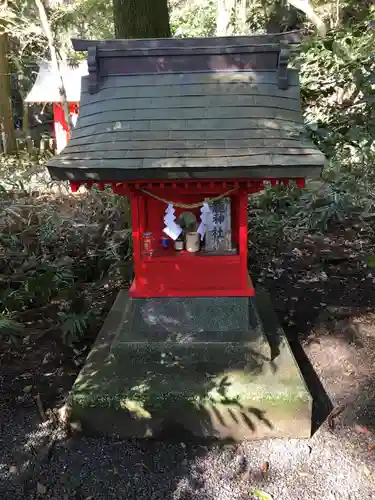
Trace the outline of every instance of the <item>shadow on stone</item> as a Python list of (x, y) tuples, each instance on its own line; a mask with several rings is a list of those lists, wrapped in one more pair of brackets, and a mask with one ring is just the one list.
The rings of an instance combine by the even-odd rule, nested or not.
[(279, 323), (271, 302), (270, 298), (266, 291), (262, 288), (257, 288), (256, 300), (256, 307), (259, 315), (262, 319), (263, 331), (270, 346), (271, 354), (271, 360), (274, 360), (280, 353), (280, 346), (284, 333)]
[[(300, 369), (309, 391), (313, 398), (311, 426), (311, 433), (314, 434), (325, 421), (333, 408), (332, 402), (327, 394), (305, 352), (298, 340), (291, 340), (290, 346)], [(268, 294), (262, 289), (257, 289), (257, 304), (259, 313), (262, 315), (262, 319), (264, 330), (271, 347), (272, 359), (278, 355), (280, 342), (284, 334), (282, 329), (279, 325), (276, 313), (273, 308)]]
[(170, 333), (162, 329), (151, 330), (138, 328), (133, 321), (134, 302), (121, 291), (98, 337), (97, 341), (73, 387), (71, 398), (74, 418), (79, 418), (87, 431), (122, 438), (154, 438), (177, 432), (188, 440), (193, 438), (231, 440), (235, 441), (270, 437), (309, 437), (311, 425), (311, 399), (282, 331), (269, 321), (267, 303), (260, 292), (255, 303), (250, 302), (250, 327), (247, 337), (238, 327), (236, 336), (233, 332), (213, 332), (209, 335), (195, 330), (192, 341), (188, 332), (179, 332), (179, 341), (170, 340)]
[(290, 343), (292, 350), (302, 372), (304, 379), (313, 398), (312, 415), (312, 426), (311, 431), (313, 435), (325, 421), (333, 409), (332, 403), (329, 397), (320, 381), (318, 376), (300, 343), (295, 341)]

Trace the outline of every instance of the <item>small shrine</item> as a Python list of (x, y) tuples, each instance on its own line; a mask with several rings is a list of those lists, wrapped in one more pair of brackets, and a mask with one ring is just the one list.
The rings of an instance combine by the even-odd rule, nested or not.
[(65, 147), (69, 140), (71, 132), (65, 116), (64, 109), (61, 100), (61, 95), (60, 91), (62, 78), (66, 92), (68, 108), (73, 125), (75, 125), (77, 120), (79, 109), (79, 103), (81, 91), (81, 80), (82, 76), (87, 74), (87, 65), (86, 60), (76, 66), (60, 65), (60, 76), (54, 69), (51, 62), (43, 61), (39, 63), (39, 70), (35, 81), (30, 91), (25, 99), (25, 103), (48, 104), (53, 104), (53, 110), (56, 153), (60, 153)]
[(298, 73), (288, 67), (289, 58), (288, 35), (280, 35), (190, 39), (126, 40), (91, 41), (73, 40), (75, 51), (87, 51), (88, 75), (82, 77), (79, 117), (67, 147), (46, 164), (53, 179), (70, 181), (72, 191), (77, 191), (81, 185), (103, 189), (109, 185), (116, 194), (129, 196), (131, 207), (134, 275), (130, 289), (120, 293), (72, 390), (71, 399), (73, 413), (88, 430), (124, 437), (160, 436), (168, 426), (177, 427), (197, 436), (242, 439), (283, 436), (306, 437), (310, 435), (312, 400), (265, 292), (254, 288), (248, 263), (247, 197), (262, 190), (266, 184), (292, 183), (303, 189), (306, 179), (319, 177), (326, 158), (305, 136), (301, 106)]

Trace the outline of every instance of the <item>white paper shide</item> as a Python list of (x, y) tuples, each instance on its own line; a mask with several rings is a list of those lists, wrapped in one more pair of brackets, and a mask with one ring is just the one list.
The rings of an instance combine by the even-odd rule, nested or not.
[(165, 211), (164, 222), (165, 226), (163, 230), (164, 233), (173, 240), (175, 241), (182, 232), (182, 228), (175, 222), (176, 219), (175, 214), (175, 210), (172, 204), (169, 204), (166, 210)]
[(204, 203), (200, 211), (201, 212), (200, 221), (199, 227), (198, 227), (197, 231), (200, 235), (202, 241), (203, 240), (206, 233), (208, 231), (212, 230), (213, 224), (213, 216), (212, 212), (208, 203)]

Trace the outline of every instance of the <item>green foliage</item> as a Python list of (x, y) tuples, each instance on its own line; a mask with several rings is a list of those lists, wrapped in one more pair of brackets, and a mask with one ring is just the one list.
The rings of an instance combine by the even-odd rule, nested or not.
[(14, 320), (13, 320), (4, 314), (0, 314), (0, 340), (10, 341), (12, 343), (17, 343), (19, 336), (23, 331), (24, 329), (23, 325)]
[(7, 319), (0, 340), (18, 337), (14, 334), (17, 323), (21, 324), (30, 316), (51, 306), (54, 311), (52, 318), (42, 315), (38, 329), (49, 329), (54, 326), (61, 331), (63, 341), (72, 346), (81, 340), (97, 315), (89, 312), (93, 309), (100, 314), (100, 310), (93, 304), (90, 295), (94, 285), (106, 276), (115, 283), (121, 280), (123, 264), (129, 259), (131, 252), (128, 201), (108, 191), (101, 193), (95, 191), (75, 196), (53, 191), (55, 187), (46, 174), (35, 181), (33, 177), (38, 172), (41, 155), (24, 153), (17, 157), (2, 157), (3, 188), (0, 192), (0, 288), (0, 317)]
[(316, 7), (321, 9), (320, 13), (332, 28), (325, 38), (316, 35), (306, 38), (293, 62), (300, 70), (301, 92), (307, 131), (319, 148), (325, 152), (330, 159), (328, 167), (324, 170), (322, 182), (309, 184), (305, 190), (289, 188), (268, 189), (251, 200), (250, 215), (250, 242), (260, 248), (274, 248), (275, 242), (292, 241), (311, 231), (323, 233), (333, 224), (340, 224), (349, 219), (361, 219), (363, 225), (372, 224), (375, 204), (375, 177), (373, 169), (375, 157), (375, 109), (374, 88), (375, 60), (374, 56), (375, 32), (367, 28), (369, 21), (375, 18), (375, 9), (370, 10), (369, 4), (361, 10), (355, 2), (347, 1), (340, 4), (340, 10), (330, 9), (331, 4), (316, 2)]
[(182, 38), (189, 37), (197, 37), (214, 36), (216, 28), (216, 0), (205, 0), (200, 2), (188, 2), (183, 6), (179, 5), (171, 10), (170, 23), (173, 36)]
[(29, 194), (34, 190), (48, 185), (48, 178), (45, 167), (45, 162), (51, 157), (52, 153), (48, 151), (44, 151), (34, 148), (29, 152), (23, 148), (24, 144), (19, 141), (19, 149), (17, 155), (6, 155), (0, 154), (0, 188), (4, 196), (6, 192), (20, 191)]
[[(71, 37), (90, 38), (112, 38), (114, 33), (112, 7), (111, 3), (103, 0), (80, 0), (71, 2), (51, 2), (47, 9), (47, 13), (58, 51), (64, 57), (72, 56)], [(24, 0), (9, 3), (5, 16), (6, 28), (19, 50), (18, 54), (13, 54), (26, 64), (30, 64), (30, 59), (33, 55), (35, 60), (40, 57), (49, 59), (45, 36), (41, 25), (37, 8), (34, 1)], [(28, 60), (22, 60), (23, 56)]]
[(66, 346), (72, 347), (76, 344), (82, 341), (89, 326), (93, 315), (91, 312), (73, 313), (72, 312), (60, 311), (58, 314), (58, 318), (63, 336), (63, 341)]
[(366, 28), (366, 23), (361, 23), (349, 31), (344, 29), (332, 30), (325, 39), (315, 38), (309, 40), (302, 46), (297, 62), (300, 66), (301, 72), (302, 96), (307, 124), (319, 146), (328, 154), (332, 156), (338, 154), (342, 160), (349, 155), (354, 163), (363, 162), (364, 156), (369, 154), (373, 145), (375, 130), (375, 103), (372, 79), (375, 74), (375, 59), (372, 54), (375, 46), (375, 32)]
[(324, 174), (323, 180), (309, 183), (305, 189), (301, 190), (295, 187), (285, 186), (273, 188), (269, 186), (262, 192), (250, 199), (249, 216), (249, 232), (250, 244), (255, 246), (260, 250), (266, 248), (271, 251), (282, 244), (298, 240), (307, 233), (318, 233), (323, 234), (330, 228), (347, 221), (360, 220), (363, 226), (372, 225), (375, 211), (375, 177), (369, 177), (360, 172), (346, 171), (340, 166), (336, 171), (332, 166)]
[(70, 268), (57, 267), (56, 265), (47, 263), (41, 263), (35, 270), (29, 271), (25, 280), (20, 287), (15, 290), (10, 286), (4, 290), (0, 303), (3, 310), (15, 310), (17, 311), (41, 306), (49, 302), (56, 297), (60, 290), (72, 286), (73, 282), (73, 276)]
[(51, 11), (51, 27), (58, 40), (59, 46), (63, 48), (63, 52), (68, 56), (76, 57), (72, 50), (71, 41), (71, 37), (90, 39), (106, 39), (114, 37), (114, 27), (112, 2), (108, 2), (104, 0), (77, 0), (79, 1), (59, 4)]

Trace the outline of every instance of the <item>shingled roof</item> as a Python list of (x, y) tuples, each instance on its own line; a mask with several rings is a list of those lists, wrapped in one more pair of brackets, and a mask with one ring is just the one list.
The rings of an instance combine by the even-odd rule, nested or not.
[[(61, 102), (61, 96), (60, 92), (61, 82), (61, 77), (54, 69), (52, 63), (47, 61), (42, 61), (38, 63), (39, 69), (35, 82), (25, 99), (25, 102), (34, 103), (56, 103)], [(76, 66), (60, 65), (60, 71), (64, 84), (68, 102), (79, 102), (81, 91), (81, 77), (88, 74), (86, 61), (85, 61)]]
[(252, 37), (236, 37), (188, 39), (129, 40), (95, 41), (73, 40), (74, 49), (79, 51), (88, 50), (88, 75), (82, 78), (79, 118), (68, 145), (60, 154), (49, 161), (47, 165), (54, 179), (114, 181), (152, 179), (205, 178), (268, 178), (315, 177), (320, 174), (325, 161), (324, 155), (311, 143), (304, 139), (298, 72), (287, 68), (289, 51), (286, 40), (276, 34)]

